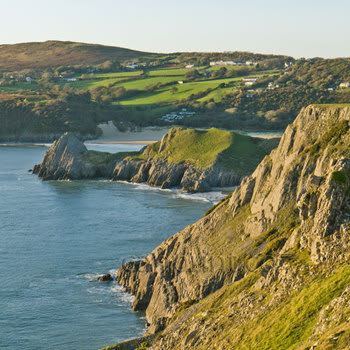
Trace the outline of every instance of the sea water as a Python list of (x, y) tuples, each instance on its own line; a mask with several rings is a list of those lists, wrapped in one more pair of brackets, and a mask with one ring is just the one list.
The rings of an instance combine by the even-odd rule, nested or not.
[[(106, 283), (96, 281), (97, 275), (105, 273), (114, 273), (123, 262), (143, 258), (166, 238), (202, 217), (205, 211), (222, 196), (218, 193), (188, 195), (178, 190), (160, 190), (146, 186), (100, 180), (92, 181), (42, 181), (27, 171), (39, 162), (49, 145), (0, 145), (0, 349), (96, 349), (140, 335), (145, 331), (145, 319), (143, 314), (132, 311), (130, 304), (133, 299), (114, 282)], [(89, 143), (89, 149), (114, 152), (140, 149), (140, 145), (96, 145)]]

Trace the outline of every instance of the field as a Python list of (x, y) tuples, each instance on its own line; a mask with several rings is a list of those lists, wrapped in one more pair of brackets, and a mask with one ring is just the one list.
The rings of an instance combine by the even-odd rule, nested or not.
[(180, 84), (175, 85), (177, 91), (171, 91), (174, 85), (161, 88), (152, 93), (146, 93), (141, 96), (139, 96), (122, 101), (121, 102), (122, 105), (130, 106), (131, 105), (135, 106), (138, 105), (149, 105), (159, 103), (171, 102), (178, 101), (188, 98), (192, 94), (203, 93), (208, 89), (216, 89), (222, 84), (229, 84), (233, 82), (241, 80), (241, 78), (229, 78), (227, 79), (222, 79), (210, 80), (191, 82)]
[[(139, 120), (143, 118), (148, 120), (160, 117), (166, 113), (176, 110), (177, 106), (189, 101), (205, 104), (210, 102), (219, 103), (223, 101), (225, 95), (237, 92), (242, 87), (242, 78), (252, 76), (258, 77), (275, 76), (279, 72), (275, 70), (270, 70), (255, 72), (250, 68), (245, 76), (216, 78), (210, 74), (219, 67), (201, 66), (189, 69), (181, 67), (174, 67), (116, 72), (109, 72), (89, 74), (80, 74), (75, 76), (77, 81), (70, 82), (59, 80), (51, 83), (63, 89), (66, 85), (77, 91), (92, 91), (95, 99), (100, 90), (105, 95), (110, 94), (110, 104), (120, 106), (126, 109)], [(16, 82), (10, 86), (0, 86), (0, 91), (21, 94), (25, 97), (31, 91), (46, 94), (45, 86), (38, 83)], [(113, 90), (123, 87), (125, 92), (117, 98), (113, 98)], [(194, 80), (187, 74), (195, 69), (200, 72), (200, 76)], [(47, 101), (46, 97), (40, 100), (40, 96), (35, 96), (36, 103), (45, 103), (39, 100)], [(231, 70), (237, 67), (227, 67)]]
[(18, 91), (28, 91), (43, 90), (43, 87), (36, 83), (20, 82), (18, 82), (13, 85), (9, 86), (0, 86), (0, 91), (5, 91), (9, 92)]

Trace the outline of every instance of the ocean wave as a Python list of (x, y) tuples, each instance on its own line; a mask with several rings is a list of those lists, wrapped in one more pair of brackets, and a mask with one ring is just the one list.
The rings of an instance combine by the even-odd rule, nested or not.
[(173, 196), (175, 198), (179, 198), (187, 200), (198, 201), (202, 201), (207, 202), (213, 204), (220, 202), (220, 200), (227, 196), (227, 194), (220, 191), (214, 191), (210, 192), (202, 192), (192, 194), (181, 192), (174, 193)]
[(90, 282), (95, 281), (96, 281), (99, 276), (101, 276), (101, 274), (97, 273), (88, 273), (83, 276), (83, 277)]
[(117, 181), (120, 183), (131, 185), (133, 186), (135, 190), (150, 191), (162, 193), (170, 193), (172, 198), (177, 198), (194, 201), (199, 201), (214, 204), (218, 203), (222, 199), (227, 196), (227, 191), (215, 191), (205, 192), (189, 193), (185, 192), (178, 188), (167, 189), (163, 189), (156, 187), (151, 186), (143, 183), (138, 183), (123, 181)]

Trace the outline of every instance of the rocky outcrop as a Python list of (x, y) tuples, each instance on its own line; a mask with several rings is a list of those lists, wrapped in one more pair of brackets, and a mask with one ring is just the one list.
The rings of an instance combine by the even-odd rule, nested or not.
[[(311, 299), (316, 296), (307, 287), (314, 284), (315, 288), (326, 281), (338, 278), (345, 271), (340, 267), (349, 260), (350, 242), (350, 107), (309, 106), (301, 111), (295, 122), (286, 129), (277, 149), (265, 158), (251, 175), (245, 178), (232, 194), (198, 222), (169, 238), (144, 259), (122, 265), (116, 275), (116, 279), (127, 291), (135, 296), (132, 306), (136, 310), (144, 310), (150, 326), (148, 332), (152, 334), (166, 328), (152, 343), (152, 349), (251, 348), (244, 342), (243, 327), (249, 327), (248, 320), (257, 320), (271, 310), (280, 310), (294, 292), (301, 291)], [(260, 332), (257, 327), (252, 331), (255, 337), (267, 337)], [(344, 285), (339, 286), (339, 292), (343, 292)], [(271, 348), (289, 348), (284, 345)], [(322, 296), (321, 303), (328, 299)]]
[(107, 273), (109, 274), (104, 274), (97, 277), (97, 280), (101, 282), (109, 282), (114, 280), (111, 274)]
[[(195, 162), (203, 156), (200, 152), (194, 155), (191, 161), (181, 160), (180, 161), (171, 161), (169, 159), (172, 156), (171, 152), (176, 152), (176, 148), (181, 148), (181, 138), (185, 129), (174, 128), (170, 130), (159, 143), (146, 147), (141, 152), (135, 152), (128, 156), (122, 153), (109, 155), (103, 152), (88, 151), (83, 143), (72, 133), (67, 133), (54, 143), (45, 155), (41, 164), (34, 166), (33, 173), (38, 174), (43, 180), (74, 180), (75, 179), (105, 177), (114, 180), (130, 181), (135, 183), (146, 183), (152, 186), (165, 188), (179, 187), (188, 192), (205, 192), (215, 187), (238, 186), (243, 176), (246, 175), (249, 169), (238, 162), (237, 167), (227, 169), (220, 164), (220, 154), (217, 155), (218, 159), (208, 166), (197, 166)], [(239, 136), (249, 141), (251, 147), (257, 147), (259, 155), (251, 162), (253, 167), (277, 143), (273, 140), (268, 140), (253, 139), (246, 136)], [(177, 138), (178, 145), (174, 147), (173, 143), (174, 138)], [(230, 136), (230, 132), (222, 131), (227, 138), (227, 134)], [(175, 151), (168, 151), (172, 147)], [(228, 152), (226, 157), (232, 155)], [(239, 156), (233, 155), (239, 159)], [(231, 145), (228, 143), (227, 147)]]
[(96, 176), (96, 168), (92, 165), (83, 159), (83, 155), (87, 150), (83, 142), (76, 137), (73, 133), (66, 133), (56, 141), (53, 144), (46, 153), (41, 163), (33, 168), (33, 173), (38, 174), (39, 177), (45, 180), (70, 180), (86, 178), (91, 178)]

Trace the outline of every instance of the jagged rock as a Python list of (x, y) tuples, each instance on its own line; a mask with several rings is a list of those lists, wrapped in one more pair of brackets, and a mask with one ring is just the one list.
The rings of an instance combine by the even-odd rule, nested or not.
[(36, 174), (44, 180), (70, 180), (86, 178), (91, 178), (96, 176), (96, 169), (94, 166), (82, 159), (82, 154), (88, 151), (82, 141), (77, 138), (74, 134), (69, 132), (60, 137), (50, 148), (45, 154), (41, 164), (34, 166), (33, 171)]
[(113, 279), (112, 275), (108, 273), (109, 274), (104, 274), (97, 277), (98, 281), (104, 282), (113, 281)]

